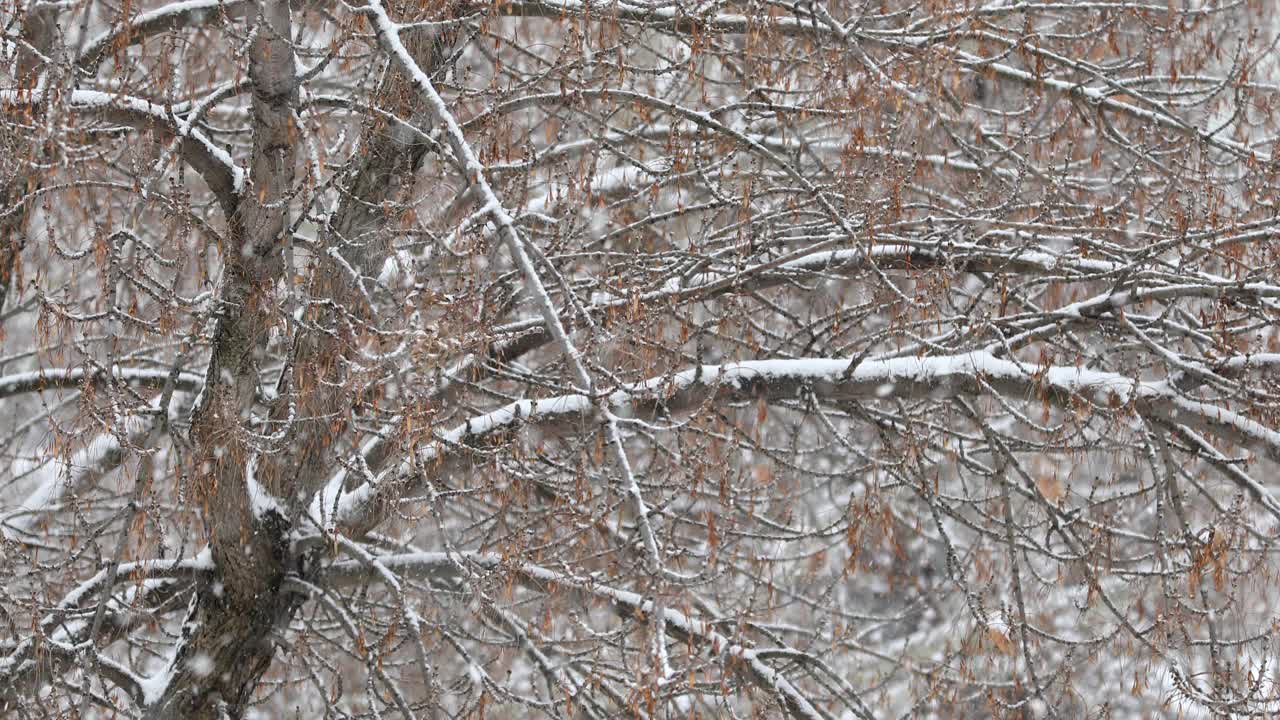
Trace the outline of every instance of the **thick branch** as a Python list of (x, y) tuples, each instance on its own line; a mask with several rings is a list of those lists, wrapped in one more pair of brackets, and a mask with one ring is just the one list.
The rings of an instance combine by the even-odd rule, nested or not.
[[(298, 99), (290, 13), (287, 0), (263, 0), (249, 50), (249, 76), (252, 81), (253, 144), (246, 193), (229, 218), (231, 244), (225, 249), (216, 323), (202, 400), (193, 418), (192, 436), (197, 445), (198, 487), (205, 503), (211, 549), (226, 596), (203, 593), (195, 600), (161, 687), (147, 698), (148, 717), (218, 718), (223, 704), (238, 718), (276, 653), (270, 632), (293, 611), (288, 599), (279, 593), (288, 554), (287, 521), (277, 512), (264, 512), (263, 491), (251, 472), (257, 450), (243, 427), (259, 382), (259, 365), (275, 307), (270, 291), (284, 273), (284, 230), (293, 189), (298, 126), (295, 110)], [(197, 655), (211, 658), (212, 672), (196, 673), (187, 659)]]
[[(388, 227), (393, 219), (384, 209), (411, 190), (430, 146), (424, 139), (422, 128), (430, 127), (431, 113), (411, 91), (411, 80), (397, 65), (389, 67), (376, 95), (374, 106), (394, 109), (390, 116), (406, 120), (389, 126), (376, 116), (365, 121), (357, 167), (347, 182), (340, 203), (323, 237), (327, 255), (317, 269), (306, 326), (330, 328), (331, 333), (304, 330), (296, 341), (295, 355), (287, 377), (287, 394), (295, 403), (280, 402), (271, 419), (278, 423), (290, 423), (290, 414), (298, 417), (288, 429), (285, 451), (266, 459), (265, 475), (279, 477), (280, 497), (305, 500), (315, 494), (329, 477), (336, 435), (343, 431), (330, 418), (345, 415), (352, 397), (330, 389), (344, 385), (343, 341), (348, 339), (334, 308), (360, 316), (368, 309), (362, 282), (378, 273), (392, 251)], [(409, 34), (407, 47), (414, 60), (430, 72), (438, 70), (449, 56), (455, 33), (421, 29)]]

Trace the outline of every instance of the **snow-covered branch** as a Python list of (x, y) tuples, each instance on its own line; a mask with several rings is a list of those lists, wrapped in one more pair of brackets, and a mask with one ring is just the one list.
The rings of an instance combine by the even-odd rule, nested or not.
[[(1141, 380), (1114, 373), (1077, 367), (1047, 366), (999, 358), (985, 351), (942, 357), (912, 357), (852, 362), (847, 359), (817, 358), (749, 361), (720, 366), (700, 366), (626, 386), (603, 397), (610, 411), (620, 416), (650, 418), (684, 413), (706, 405), (725, 406), (752, 400), (803, 401), (807, 393), (825, 403), (856, 403), (869, 400), (930, 398), (996, 393), (1015, 402), (1048, 402), (1061, 408), (1134, 413), (1160, 423), (1188, 425), (1219, 439), (1249, 447), (1274, 461), (1280, 461), (1280, 432), (1229, 408), (1184, 395), (1164, 381)], [(416, 452), (414, 460), (345, 492), (336, 501), (335, 523), (361, 532), (371, 527), (414, 479), (417, 466), (436, 473), (444, 469), (472, 443), (530, 427), (582, 429), (595, 412), (596, 400), (580, 393), (541, 399), (519, 401), (459, 424)], [(1242, 486), (1280, 520), (1280, 504), (1261, 485)], [(327, 508), (318, 501), (312, 511), (322, 518)]]

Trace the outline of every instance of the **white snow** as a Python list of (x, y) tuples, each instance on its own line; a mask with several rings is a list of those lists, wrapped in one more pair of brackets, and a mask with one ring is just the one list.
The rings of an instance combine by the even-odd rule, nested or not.
[(212, 658), (206, 653), (202, 652), (198, 652), (187, 660), (187, 666), (197, 678), (204, 678), (211, 674), (214, 668), (214, 664)]
[(146, 677), (138, 677), (137, 682), (142, 693), (144, 706), (151, 706), (160, 702), (172, 679), (172, 673), (166, 670)]
[(261, 520), (270, 512), (274, 512), (282, 517), (286, 517), (283, 503), (261, 486), (256, 477), (256, 470), (257, 456), (253, 455), (246, 461), (245, 474), (246, 489), (254, 517)]

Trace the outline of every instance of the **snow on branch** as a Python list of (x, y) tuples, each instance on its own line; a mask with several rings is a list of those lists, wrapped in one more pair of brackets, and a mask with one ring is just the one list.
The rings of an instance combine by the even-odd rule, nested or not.
[[(912, 398), (996, 393), (1010, 399), (1047, 401), (1059, 407), (1072, 407), (1083, 401), (1097, 408), (1130, 411), (1158, 423), (1183, 425), (1256, 450), (1273, 460), (1280, 461), (1280, 432), (1234, 410), (1183, 395), (1164, 381), (1141, 380), (1114, 373), (1076, 367), (1046, 366), (997, 358), (988, 352), (972, 352), (948, 356), (866, 360), (854, 366), (849, 360), (824, 358), (749, 361), (719, 366), (701, 366), (622, 387), (606, 396), (605, 402), (613, 414), (635, 416), (687, 412), (707, 403), (728, 404), (757, 398), (775, 402), (795, 399), (807, 391), (821, 402), (834, 403), (889, 398)], [(481, 438), (515, 431), (526, 425), (548, 426), (557, 423), (582, 423), (591, 417), (597, 404), (584, 394), (571, 394), (542, 399), (520, 400), (479, 416), (438, 435), (436, 441), (418, 450), (416, 459), (342, 494), (336, 501), (336, 523), (364, 529), (380, 512), (374, 506), (385, 502), (412, 477), (414, 464), (431, 472)], [(1244, 488), (1280, 519), (1280, 505), (1261, 485), (1252, 484)]]
[[(87, 382), (96, 383), (106, 380), (106, 373), (99, 369), (73, 368), (51, 368), (0, 376), (0, 399), (20, 394), (45, 390), (77, 387)], [(151, 387), (162, 387), (172, 373), (166, 369), (117, 368), (112, 371), (112, 377), (120, 382)], [(175, 384), (175, 389), (189, 391), (197, 389), (203, 381), (203, 376), (193, 373), (178, 373)]]
[[(945, 266), (961, 272), (1006, 272), (1029, 276), (1058, 275), (1074, 278), (1109, 277), (1126, 271), (1124, 262), (1086, 258), (1037, 245), (1003, 248), (993, 244), (959, 243), (950, 240), (922, 241), (904, 239), (901, 243), (879, 243), (864, 249), (837, 249), (812, 252), (791, 259), (782, 258), (733, 269), (708, 268), (688, 277), (669, 278), (661, 287), (631, 295), (598, 290), (583, 310), (595, 316), (603, 316), (608, 310), (637, 303), (645, 306), (707, 300), (724, 295), (758, 291), (778, 286), (807, 275), (822, 274), (851, 277), (871, 269), (917, 271), (925, 268)], [(1107, 291), (1050, 311), (1043, 317), (1030, 320), (1040, 326), (1029, 329), (1024, 337), (1032, 340), (1040, 331), (1056, 331), (1065, 323), (1089, 322), (1098, 316), (1148, 301), (1167, 302), (1182, 298), (1224, 298), (1270, 302), (1280, 297), (1280, 286), (1261, 283), (1242, 283), (1207, 275), (1202, 282), (1155, 285), (1116, 293)], [(512, 322), (494, 332), (516, 338), (494, 344), (487, 356), (499, 363), (507, 362), (551, 341), (541, 317)], [(449, 376), (476, 375), (485, 372), (474, 355), (460, 363)], [(1253, 355), (1248, 367), (1278, 362), (1267, 355)], [(445, 393), (456, 389), (448, 380), (442, 389)], [(1236, 365), (1224, 365), (1218, 372), (1230, 372)], [(1243, 357), (1229, 362), (1246, 363)]]

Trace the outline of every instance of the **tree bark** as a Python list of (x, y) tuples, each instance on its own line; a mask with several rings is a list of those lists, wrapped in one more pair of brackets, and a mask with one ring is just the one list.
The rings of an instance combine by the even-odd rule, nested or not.
[[(267, 4), (252, 50), (254, 145), (250, 181), (231, 221), (236, 241), (227, 255), (220, 309), (202, 403), (195, 413), (192, 435), (199, 449), (199, 476), (218, 579), (201, 589), (184, 625), (182, 642), (170, 663), (167, 690), (147, 715), (153, 719), (242, 717), (275, 654), (275, 634), (289, 622), (300, 598), (281, 589), (286, 575), (296, 567), (287, 536), (310, 497), (326, 479), (337, 432), (332, 419), (345, 413), (352, 401), (349, 394), (333, 391), (344, 382), (341, 334), (305, 333), (298, 339), (266, 431), (286, 430), (271, 448), (263, 448), (247, 438), (244, 417), (253, 404), (273, 309), (270, 293), (275, 282), (289, 272), (280, 253), (287, 221), (283, 213), (294, 178), (295, 91), (287, 2)], [(325, 236), (327, 246), (343, 258), (322, 265), (311, 294), (319, 300), (308, 313), (308, 322), (338, 330), (333, 307), (358, 307), (359, 288), (348, 267), (363, 275), (376, 274), (390, 249), (382, 203), (408, 190), (428, 148), (420, 133), (406, 126), (369, 122), (364, 129), (365, 155)], [(381, 103), (420, 129), (427, 114), (414, 101), (404, 106), (406, 79), (390, 67), (378, 94)], [(438, 68), (448, 56), (453, 34), (418, 31), (412, 47), (427, 67)], [(268, 510), (249, 497), (255, 491), (269, 495)]]

